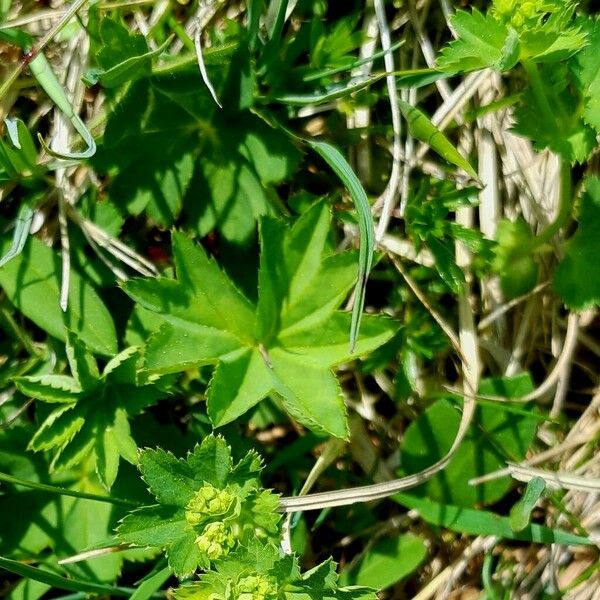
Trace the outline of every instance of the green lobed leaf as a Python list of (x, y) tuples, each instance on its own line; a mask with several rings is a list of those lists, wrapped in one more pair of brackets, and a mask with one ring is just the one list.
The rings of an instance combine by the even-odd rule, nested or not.
[(570, 63), (570, 68), (577, 86), (584, 99), (583, 118), (587, 124), (593, 127), (596, 133), (600, 133), (600, 69), (598, 65), (598, 49), (600, 45), (600, 17), (593, 19), (585, 19), (583, 22), (588, 34), (588, 43), (574, 58)]
[(160, 449), (144, 449), (139, 456), (139, 468), (143, 478), (152, 493), (161, 504), (183, 507), (188, 503), (197, 488), (197, 483), (192, 470), (187, 461), (177, 458), (173, 455)]
[(278, 534), (278, 526), (281, 516), (278, 511), (279, 497), (267, 490), (261, 490), (258, 479), (261, 463), (255, 452), (251, 451), (235, 466), (231, 459), (231, 450), (222, 437), (209, 435), (183, 459), (178, 459), (166, 451), (146, 449), (140, 452), (139, 467), (144, 480), (160, 504), (141, 508), (132, 512), (123, 519), (117, 530), (117, 536), (122, 541), (140, 546), (157, 547), (166, 551), (170, 567), (178, 577), (188, 576), (199, 567), (207, 570), (212, 562), (257, 538), (266, 541)]
[(280, 598), (287, 600), (376, 600), (376, 595), (373, 589), (360, 586), (339, 587), (336, 564), (330, 559), (302, 574), (296, 556), (281, 555), (275, 547), (255, 540), (226, 558), (216, 562), (212, 569), (203, 575), (201, 580), (174, 590), (173, 595), (178, 600), (202, 599), (207, 600), (225, 600), (229, 598), (259, 597), (269, 600)]
[[(107, 191), (109, 200), (124, 216), (137, 215), (145, 211), (152, 220), (164, 226), (171, 226), (178, 217), (183, 206), (185, 194), (191, 183), (197, 152), (192, 133), (198, 131), (199, 123), (194, 115), (196, 110), (202, 111), (202, 101), (206, 99), (206, 108), (209, 109), (209, 98), (204, 98), (200, 82), (190, 82), (189, 92), (197, 92), (199, 100), (191, 114), (177, 100), (160, 91), (154, 81), (143, 79), (133, 83), (118, 99), (109, 114), (104, 137), (92, 162), (98, 174), (111, 175)], [(173, 135), (174, 131), (189, 130), (188, 136)]]
[[(195, 473), (195, 479), (204, 481), (209, 483), (216, 487), (223, 488), (230, 479), (233, 469), (233, 462), (231, 456), (231, 450), (222, 436), (210, 436), (205, 438), (201, 444), (196, 446), (192, 452), (187, 457), (186, 461), (190, 468)], [(257, 468), (253, 476), (255, 480), (261, 468)], [(245, 473), (250, 477), (250, 472)]]
[(564, 245), (564, 258), (556, 269), (553, 281), (553, 287), (569, 307), (576, 309), (582, 309), (589, 306), (600, 303), (600, 279), (597, 272), (597, 263), (600, 250), (600, 178), (591, 175), (585, 182), (586, 190), (581, 199), (581, 207), (578, 228), (573, 236)]
[(485, 15), (474, 8), (471, 13), (460, 10), (456, 11), (451, 21), (458, 38), (443, 48), (437, 62), (437, 67), (441, 70), (453, 73), (460, 73), (489, 67), (501, 70), (507, 70), (513, 67), (516, 61), (514, 54), (514, 43), (506, 44), (509, 37), (509, 29), (490, 14)]
[(55, 403), (71, 403), (76, 401), (82, 389), (72, 377), (61, 375), (38, 375), (40, 376), (18, 377), (13, 379), (18, 390), (26, 396), (46, 402)]
[(514, 128), (515, 132), (532, 140), (537, 151), (548, 148), (561, 155), (571, 162), (584, 162), (596, 147), (596, 132), (582, 119), (582, 97), (572, 92), (572, 76), (566, 65), (550, 63), (539, 66), (531, 65), (532, 69), (540, 71), (534, 76), (539, 79), (541, 90), (537, 90), (533, 85), (527, 86), (515, 111), (516, 122)]
[(203, 555), (195, 542), (196, 534), (192, 531), (187, 530), (179, 537), (175, 538), (169, 545), (167, 549), (167, 555), (169, 566), (177, 577), (183, 578), (189, 576), (200, 566), (205, 569), (209, 563)]
[(356, 318), (334, 311), (346, 295), (355, 277), (354, 257), (346, 254), (329, 255), (326, 242), (330, 221), (329, 208), (322, 202), (314, 205), (289, 229), (274, 219), (264, 218), (261, 227), (262, 248), (259, 275), (259, 298), (257, 308), (246, 299), (201, 248), (177, 233), (172, 237), (178, 281), (161, 279), (136, 280), (125, 283), (123, 289), (146, 309), (160, 315), (163, 324), (148, 342), (144, 351), (145, 367), (152, 373), (176, 372), (204, 364), (217, 363), (207, 393), (208, 413), (214, 425), (221, 426), (234, 420), (269, 395), (280, 397), (288, 411), (301, 422), (316, 431), (346, 438), (347, 431), (344, 405), (331, 367), (373, 350), (392, 336), (396, 327), (391, 320), (377, 317), (365, 318), (365, 333), (359, 338), (355, 353), (350, 352), (343, 341)]
[(50, 450), (54, 448), (58, 448), (72, 440), (74, 435), (80, 431), (85, 421), (83, 417), (73, 410), (74, 404), (70, 404), (61, 406), (53, 411), (45, 420), (31, 439), (28, 448), (37, 451)]
[[(91, 453), (94, 457), (97, 475), (108, 490), (116, 479), (120, 457), (135, 464), (137, 449), (131, 434), (128, 418), (135, 415), (164, 395), (163, 391), (153, 383), (146, 385), (144, 381), (138, 385), (136, 367), (139, 356), (137, 348), (127, 348), (108, 362), (103, 373), (99, 375), (95, 361), (84, 345), (72, 332), (68, 333), (67, 356), (74, 372), (84, 385), (75, 387), (73, 379), (62, 376), (22, 377), (14, 381), (22, 391), (47, 402), (59, 403), (46, 417), (31, 440), (30, 447), (34, 450), (52, 450), (53, 457), (50, 467), (52, 471), (65, 470), (81, 462)], [(65, 388), (65, 380), (72, 386), (65, 390), (54, 387), (61, 384)]]
[(173, 541), (184, 535), (187, 527), (184, 510), (175, 506), (160, 505), (162, 506), (146, 507), (132, 512), (123, 519), (117, 529), (117, 535), (120, 539), (139, 546), (154, 547), (166, 547)]
[(77, 381), (82, 390), (86, 391), (95, 387), (98, 383), (100, 375), (96, 361), (78, 337), (68, 330), (66, 344), (66, 352), (69, 365), (73, 378)]

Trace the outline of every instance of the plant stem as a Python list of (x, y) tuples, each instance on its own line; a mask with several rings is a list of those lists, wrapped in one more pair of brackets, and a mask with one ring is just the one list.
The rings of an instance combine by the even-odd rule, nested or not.
[(536, 64), (530, 61), (523, 61), (522, 64), (524, 69), (527, 74), (529, 83), (534, 96), (545, 120), (549, 123), (556, 123), (555, 113), (550, 104), (544, 89), (544, 85)]
[(572, 203), (572, 188), (570, 164), (564, 157), (560, 157), (560, 185), (559, 208), (557, 215), (554, 221), (547, 226), (536, 238), (537, 243), (536, 248), (550, 241), (560, 230), (563, 227), (571, 213)]
[(55, 494), (108, 503), (116, 505), (126, 506), (139, 508), (139, 503), (134, 502), (127, 500), (72, 490), (55, 486), (25, 480), (0, 472), (0, 480), (5, 482)]

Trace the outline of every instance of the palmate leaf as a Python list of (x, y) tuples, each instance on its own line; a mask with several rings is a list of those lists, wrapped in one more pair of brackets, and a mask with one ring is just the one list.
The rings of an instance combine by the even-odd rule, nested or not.
[(489, 67), (503, 72), (514, 67), (519, 61), (554, 62), (567, 59), (579, 51), (586, 43), (586, 35), (573, 19), (575, 3), (561, 0), (553, 8), (542, 2), (511, 2), (503, 3), (496, 1), (485, 15), (475, 8), (471, 13), (458, 10), (451, 20), (458, 38), (442, 49), (438, 62), (438, 69), (451, 73), (459, 73)]
[(120, 458), (135, 464), (137, 447), (131, 435), (128, 418), (137, 414), (160, 398), (164, 394), (154, 385), (140, 385), (136, 378), (135, 367), (139, 357), (137, 348), (128, 348), (109, 361), (101, 375), (98, 370), (96, 362), (85, 346), (73, 333), (69, 332), (67, 336), (67, 356), (73, 377), (58, 375), (45, 375), (14, 378), (15, 384), (22, 393), (44, 402), (57, 404), (42, 423), (30, 442), (29, 448), (36, 451), (49, 450), (54, 452), (50, 471), (61, 471), (80, 463), (91, 452), (94, 456), (98, 475), (105, 487), (110, 488), (116, 477)]
[(519, 57), (518, 46), (518, 38), (512, 30), (489, 14), (485, 15), (473, 8), (472, 13), (458, 10), (452, 19), (452, 24), (459, 38), (452, 42), (442, 50), (437, 62), (438, 67), (441, 71), (459, 73), (488, 67), (503, 71), (512, 68), (516, 63)]
[(600, 16), (593, 20), (589, 19), (581, 20), (588, 35), (588, 45), (570, 61), (571, 72), (577, 87), (584, 99), (583, 119), (589, 125), (595, 129), (596, 133), (600, 133), (600, 69), (598, 57), (598, 48), (600, 48)]
[[(571, 162), (584, 162), (596, 146), (596, 132), (582, 118), (582, 111), (583, 98), (575, 95), (571, 89), (571, 74), (565, 64), (551, 64), (540, 66), (540, 83), (543, 89), (543, 99), (534, 91), (533, 86), (529, 86), (522, 95), (521, 102), (515, 112), (516, 123), (514, 129), (518, 134), (533, 140), (536, 150), (548, 148), (561, 155)], [(551, 110), (546, 109), (546, 105), (550, 106)]]
[(600, 177), (588, 177), (586, 181), (586, 191), (582, 196), (578, 230), (564, 245), (565, 257), (559, 265), (555, 273), (553, 284), (555, 290), (570, 308), (579, 310), (600, 303), (600, 279), (597, 272), (598, 257), (600, 253)]
[(314, 431), (345, 438), (347, 431), (344, 403), (332, 367), (375, 349), (392, 336), (397, 326), (390, 320), (382, 317), (364, 317), (355, 354), (349, 353), (347, 341), (351, 322), (350, 314), (335, 311), (356, 280), (356, 258), (354, 253), (327, 254), (327, 239), (331, 216), (327, 206), (320, 202), (306, 212), (288, 231), (280, 221), (264, 217), (261, 223), (261, 256), (257, 307), (251, 304), (202, 249), (180, 234), (173, 234), (173, 250), (178, 280), (133, 280), (124, 284), (125, 291), (144, 308), (159, 314), (164, 324), (151, 338), (144, 351), (146, 370), (157, 373), (172, 373), (203, 364), (217, 364), (206, 396), (209, 415), (215, 426), (225, 425), (244, 413), (268, 395), (277, 395), (291, 415)]
[(120, 540), (134, 545), (160, 548), (166, 551), (170, 568), (179, 577), (190, 575), (199, 567), (208, 568), (212, 561), (231, 552), (241, 544), (257, 537), (265, 539), (277, 533), (280, 516), (277, 510), (279, 501), (276, 495), (267, 490), (261, 490), (258, 476), (262, 467), (261, 460), (255, 452), (251, 451), (235, 465), (232, 459), (230, 449), (222, 438), (212, 435), (207, 437), (189, 453), (184, 460), (160, 449), (146, 449), (140, 452), (138, 465), (144, 480), (160, 504), (136, 510), (123, 519), (117, 531)]

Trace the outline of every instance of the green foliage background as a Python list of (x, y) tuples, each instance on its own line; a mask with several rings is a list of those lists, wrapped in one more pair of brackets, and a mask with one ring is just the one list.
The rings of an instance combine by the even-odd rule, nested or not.
[[(323, 0), (134, 4), (84, 3), (77, 18), (62, 22), (55, 6), (50, 15), (60, 26), (43, 49), (30, 2), (0, 0), (0, 114), (6, 118), (0, 151), (0, 514), (0, 568), (7, 576), (0, 595), (31, 600), (61, 594), (212, 600), (343, 599), (410, 598), (435, 576), (429, 565), (435, 555), (451, 563), (476, 536), (495, 536), (498, 561), (489, 547), (471, 582), (482, 598), (509, 598), (522, 583), (510, 544), (578, 546), (597, 562), (597, 549), (568, 497), (537, 476), (524, 488), (503, 469), (564, 440), (576, 420), (571, 412), (548, 407), (539, 383), (553, 376), (549, 348), (564, 317), (582, 327), (578, 311), (594, 314), (599, 301), (600, 180), (595, 172), (600, 124), (600, 20), (584, 2), (557, 0), (497, 0), (457, 7), (446, 22), (447, 2), (427, 8), (427, 21), (419, 21), (414, 2), (339, 3)], [(484, 123), (495, 117), (534, 150), (556, 161), (555, 200), (540, 206), (524, 184), (490, 176), (477, 160)], [(493, 101), (473, 93), (447, 122), (436, 111), (452, 89), (487, 68), (501, 81)], [(464, 434), (446, 468), (384, 500), (365, 505), (366, 486), (420, 473), (444, 458)], [(305, 495), (311, 487), (325, 493), (325, 510), (284, 515), (287, 496)], [(493, 234), (485, 233), (474, 215), (492, 185), (500, 198)], [(596, 388), (596, 376), (571, 353), (568, 369), (580, 389)], [(368, 55), (370, 23), (383, 32), (391, 22), (393, 46)], [(80, 123), (96, 141), (93, 156), (81, 161), (82, 139), (63, 132)], [(525, 353), (522, 326), (537, 310), (543, 332)], [(423, 34), (435, 39), (435, 64), (424, 65)], [(390, 193), (396, 149), (400, 148), (402, 176)], [(572, 395), (569, 408), (586, 410), (586, 392)], [(338, 503), (335, 492), (355, 487), (355, 498)], [(35, 62), (38, 51), (49, 59), (46, 72)], [(467, 424), (468, 402), (477, 400), (474, 418)], [(473, 486), (473, 480), (497, 471), (499, 476)], [(68, 74), (52, 83), (51, 70)]]

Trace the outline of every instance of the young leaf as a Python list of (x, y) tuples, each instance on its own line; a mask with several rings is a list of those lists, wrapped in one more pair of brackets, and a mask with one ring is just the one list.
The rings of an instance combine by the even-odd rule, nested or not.
[(136, 446), (131, 436), (128, 417), (136, 415), (163, 395), (161, 391), (153, 385), (140, 385), (136, 380), (134, 366), (138, 359), (137, 348), (127, 348), (108, 363), (102, 375), (98, 371), (96, 362), (79, 339), (73, 334), (69, 334), (67, 342), (67, 353), (71, 367), (72, 377), (45, 375), (14, 378), (17, 388), (23, 393), (44, 402), (58, 403), (41, 425), (28, 446), (35, 451), (52, 450), (54, 454), (50, 471), (60, 471), (82, 462), (88, 454), (93, 453), (99, 478), (106, 488), (110, 488), (116, 478), (120, 457), (134, 463), (136, 459)]
[(523, 531), (529, 526), (531, 519), (531, 514), (535, 506), (542, 495), (546, 487), (546, 481), (539, 477), (535, 477), (528, 482), (524, 493), (521, 499), (512, 507), (509, 518), (511, 527), (515, 532)]
[(586, 42), (586, 34), (580, 30), (579, 25), (572, 23), (577, 4), (577, 0), (541, 1), (526, 2), (511, 0), (496, 0), (491, 7), (490, 13), (509, 28), (514, 28), (520, 40), (520, 60), (534, 60), (538, 62), (555, 62), (569, 58), (573, 54), (581, 50)]
[(139, 457), (139, 468), (143, 478), (160, 504), (139, 509), (125, 516), (116, 533), (121, 541), (141, 546), (158, 547), (166, 551), (170, 568), (179, 577), (190, 575), (199, 567), (206, 569), (212, 562), (257, 538), (265, 540), (277, 534), (280, 517), (277, 511), (279, 497), (266, 490), (261, 490), (258, 478), (261, 468), (261, 461), (254, 452), (250, 452), (234, 466), (229, 448), (221, 437), (207, 436), (185, 459), (178, 459), (163, 450), (143, 450)]
[(459, 38), (444, 47), (438, 60), (438, 68), (446, 72), (459, 73), (488, 67), (501, 71), (512, 69), (519, 61), (535, 60), (537, 62), (555, 62), (566, 59), (580, 50), (586, 44), (586, 36), (573, 21), (575, 4), (569, 0), (552, 4), (544, 2), (517, 2), (518, 6), (513, 2), (495, 2), (485, 15), (475, 9), (470, 13), (458, 10), (452, 19), (452, 24)]
[(581, 198), (581, 209), (578, 228), (574, 235), (566, 242), (564, 248), (565, 256), (555, 272), (553, 283), (554, 288), (569, 307), (576, 309), (582, 309), (589, 306), (600, 303), (600, 279), (597, 272), (597, 264), (600, 253), (600, 177), (587, 177), (586, 182), (586, 191)]
[(396, 326), (389, 320), (379, 317), (365, 317), (355, 356), (348, 351), (347, 336), (351, 323), (350, 314), (335, 311), (354, 282), (356, 258), (352, 253), (327, 255), (326, 238), (330, 217), (327, 205), (320, 203), (311, 208), (289, 229), (274, 219), (263, 218), (261, 229), (261, 257), (258, 306), (253, 306), (204, 252), (181, 234), (173, 234), (173, 249), (178, 280), (132, 280), (124, 285), (125, 291), (145, 308), (160, 315), (164, 323), (148, 342), (145, 351), (145, 366), (150, 371), (158, 373), (176, 372), (202, 364), (217, 364), (208, 391), (207, 403), (210, 418), (216, 427), (231, 422), (270, 394), (276, 394), (295, 418), (313, 430), (344, 438), (347, 434), (345, 410), (337, 382), (331, 367), (373, 350), (392, 336)]
[(402, 100), (399, 100), (399, 106), (402, 113), (407, 122), (411, 135), (429, 146), (444, 159), (462, 169), (474, 179), (478, 181), (478, 175), (471, 165), (451, 143), (448, 139), (430, 120), (423, 112)]

